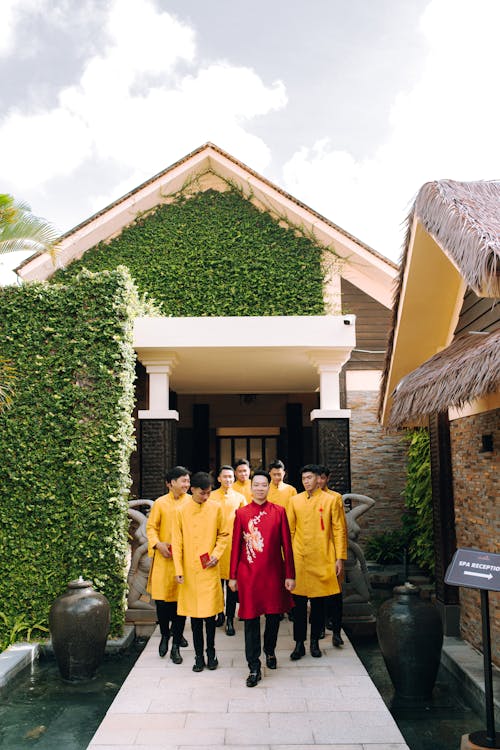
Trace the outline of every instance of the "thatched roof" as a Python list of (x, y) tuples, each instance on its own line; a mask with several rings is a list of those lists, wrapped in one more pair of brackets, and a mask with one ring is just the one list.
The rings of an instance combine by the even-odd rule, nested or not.
[(432, 413), (445, 411), (450, 407), (460, 407), (475, 399), (497, 391), (500, 386), (500, 330), (487, 333), (468, 332), (459, 336), (446, 348), (432, 357), (402, 379), (393, 393), (393, 403), (388, 426), (398, 427), (408, 422), (415, 422)]
[(379, 406), (379, 419), (381, 418), (388, 381), (401, 296), (415, 219), (419, 221), (458, 268), (467, 284), (480, 296), (500, 297), (500, 181), (460, 182), (449, 179), (425, 183), (419, 191), (407, 219), (407, 228), (398, 277), (395, 283), (391, 329), (389, 335), (384, 369), (381, 382)]

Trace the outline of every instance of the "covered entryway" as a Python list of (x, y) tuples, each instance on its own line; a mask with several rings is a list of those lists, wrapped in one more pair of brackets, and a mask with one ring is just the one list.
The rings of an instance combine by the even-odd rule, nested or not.
[[(297, 481), (296, 473), (303, 460), (328, 460), (325, 452), (335, 447), (337, 464), (341, 453), (345, 464), (340, 481), (348, 492), (349, 475), (348, 424), (350, 412), (341, 408), (339, 375), (355, 344), (355, 316), (339, 316), (291, 316), (230, 318), (138, 318), (135, 325), (134, 346), (147, 375), (144, 399), (146, 407), (138, 411), (139, 478), (137, 492), (143, 497), (155, 497), (163, 491), (163, 474), (171, 464), (184, 462), (192, 469), (215, 470), (220, 463), (233, 463), (236, 458), (247, 457), (255, 468), (281, 456), (290, 466), (290, 481)], [(331, 437), (340, 429), (344, 436), (336, 440)]]

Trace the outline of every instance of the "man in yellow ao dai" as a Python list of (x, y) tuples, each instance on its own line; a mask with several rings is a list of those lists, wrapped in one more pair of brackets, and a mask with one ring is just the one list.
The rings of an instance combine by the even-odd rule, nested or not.
[(173, 642), (170, 657), (175, 664), (182, 663), (179, 647), (188, 645), (183, 636), (185, 617), (177, 614), (178, 585), (175, 578), (175, 572), (172, 554), (172, 532), (176, 509), (189, 499), (187, 492), (190, 485), (189, 470), (181, 466), (175, 466), (167, 472), (165, 479), (169, 492), (156, 500), (151, 509), (146, 526), (148, 541), (148, 555), (153, 558), (148, 579), (147, 590), (155, 601), (161, 636), (159, 647), (159, 657), (164, 657), (168, 650), (169, 639), (171, 635)]
[[(228, 543), (229, 534), (220, 504), (209, 499), (212, 486), (211, 477), (204, 472), (198, 472), (191, 477), (191, 500), (183, 504), (176, 514), (173, 532), (173, 555), (176, 579), (179, 584), (178, 607), (179, 614), (191, 617), (191, 623), (195, 653), (195, 663), (192, 671), (201, 672), (205, 666), (212, 670), (217, 668), (218, 662), (215, 651), (215, 615), (223, 609), (223, 599), (220, 577), (219, 561)], [(204, 645), (203, 624), (205, 622), (207, 664), (204, 660)]]
[[(219, 488), (211, 493), (210, 498), (221, 505), (229, 533), (228, 543), (219, 563), (222, 587), (226, 584), (226, 635), (235, 636), (234, 620), (238, 598), (237, 592), (233, 592), (228, 586), (232, 536), (234, 521), (236, 510), (246, 504), (246, 500), (244, 496), (233, 490), (235, 479), (234, 471), (231, 465), (223, 465), (220, 469), (217, 479), (220, 484)], [(217, 614), (216, 626), (224, 625), (224, 612)]]
[(288, 510), (291, 498), (297, 494), (295, 487), (284, 482), (286, 471), (284, 463), (281, 460), (277, 459), (269, 465), (268, 470), (271, 478), (271, 482), (267, 498), (269, 501), (282, 506), (288, 514)]
[(294, 612), (294, 632), (295, 648), (290, 657), (294, 661), (304, 656), (307, 625), (307, 599), (311, 602), (311, 631), (310, 652), (313, 657), (321, 657), (322, 653), (319, 647), (319, 638), (324, 625), (325, 605), (325, 598), (340, 591), (339, 581), (343, 580), (344, 562), (347, 558), (347, 538), (343, 508), (334, 495), (322, 491), (319, 486), (320, 467), (314, 464), (308, 464), (301, 469), (302, 481), (305, 491), (291, 498), (288, 516), (291, 533), (296, 573), (296, 585), (293, 595), (295, 605)]
[(247, 503), (252, 503), (252, 496), (250, 474), (250, 462), (246, 459), (240, 459), (236, 461), (234, 469), (236, 479), (233, 488), (237, 492), (244, 495)]

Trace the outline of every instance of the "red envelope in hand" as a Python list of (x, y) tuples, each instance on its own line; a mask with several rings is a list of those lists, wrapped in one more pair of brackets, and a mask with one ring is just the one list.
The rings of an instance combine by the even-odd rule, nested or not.
[(205, 554), (200, 555), (200, 559), (203, 569), (207, 568), (207, 567), (210, 562), (210, 555), (207, 553), (203, 553)]

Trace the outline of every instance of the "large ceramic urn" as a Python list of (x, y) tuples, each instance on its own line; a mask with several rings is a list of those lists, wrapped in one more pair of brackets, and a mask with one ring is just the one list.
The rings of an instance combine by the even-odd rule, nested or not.
[(439, 666), (443, 639), (443, 632), (441, 619), (437, 610), (433, 604), (420, 598), (420, 589), (408, 583), (393, 589), (393, 597), (382, 604), (378, 612), (377, 621), (377, 634), (380, 647), (397, 697), (405, 699), (425, 699), (430, 697), (434, 686)]
[(110, 609), (108, 601), (105, 596), (95, 591), (91, 582), (80, 579), (69, 582), (66, 592), (56, 599), (52, 604), (49, 615), (49, 623), (54, 653), (61, 675), (65, 680), (76, 681), (91, 679), (102, 661), (110, 626)]

